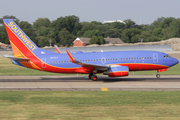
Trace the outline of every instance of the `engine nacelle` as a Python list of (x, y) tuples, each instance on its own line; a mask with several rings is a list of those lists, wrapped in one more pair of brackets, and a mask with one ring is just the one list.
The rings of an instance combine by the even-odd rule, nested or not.
[(115, 67), (110, 67), (108, 70), (109, 75), (108, 73), (109, 77), (114, 77), (127, 76), (129, 75), (129, 68), (126, 66), (113, 66)]

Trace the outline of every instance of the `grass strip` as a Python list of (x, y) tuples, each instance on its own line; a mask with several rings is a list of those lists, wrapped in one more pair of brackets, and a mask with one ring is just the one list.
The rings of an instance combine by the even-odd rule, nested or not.
[(141, 120), (139, 119), (148, 120), (167, 120), (171, 119), (172, 120), (176, 120), (180, 119), (180, 91), (110, 91), (106, 92), (98, 91), (4, 91), (0, 93), (0, 119), (35, 119), (39, 120), (40, 119), (44, 120), (49, 119), (74, 120), (80, 120), (78, 119), (89, 120), (93, 119), (98, 120), (102, 119), (105, 120), (116, 120), (120, 119), (127, 120)]

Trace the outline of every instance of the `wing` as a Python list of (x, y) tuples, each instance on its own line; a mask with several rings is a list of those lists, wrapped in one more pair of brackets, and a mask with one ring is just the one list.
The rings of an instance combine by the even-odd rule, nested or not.
[(110, 67), (107, 65), (93, 64), (89, 63), (84, 63), (77, 60), (67, 48), (66, 51), (69, 57), (71, 62), (82, 66), (83, 67), (94, 67), (98, 70), (106, 70)]
[(4, 55), (5, 57), (15, 60), (22, 60), (29, 61), (31, 59), (25, 58), (19, 58), (12, 56), (8, 55)]

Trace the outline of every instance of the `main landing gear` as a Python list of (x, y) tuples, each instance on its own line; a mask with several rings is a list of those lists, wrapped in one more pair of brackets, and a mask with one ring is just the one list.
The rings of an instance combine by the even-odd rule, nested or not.
[(98, 77), (96, 75), (92, 73), (89, 74), (89, 79), (94, 80), (92, 81), (97, 81)]

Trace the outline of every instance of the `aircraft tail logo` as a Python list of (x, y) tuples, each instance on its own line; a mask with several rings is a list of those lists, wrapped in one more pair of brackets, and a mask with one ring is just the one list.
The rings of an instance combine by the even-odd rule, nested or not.
[(15, 22), (11, 19), (3, 19), (7, 33), (12, 47), (13, 51), (15, 57), (26, 58), (26, 57), (31, 55), (37, 52), (39, 48), (35, 45), (31, 39), (25, 34)]

